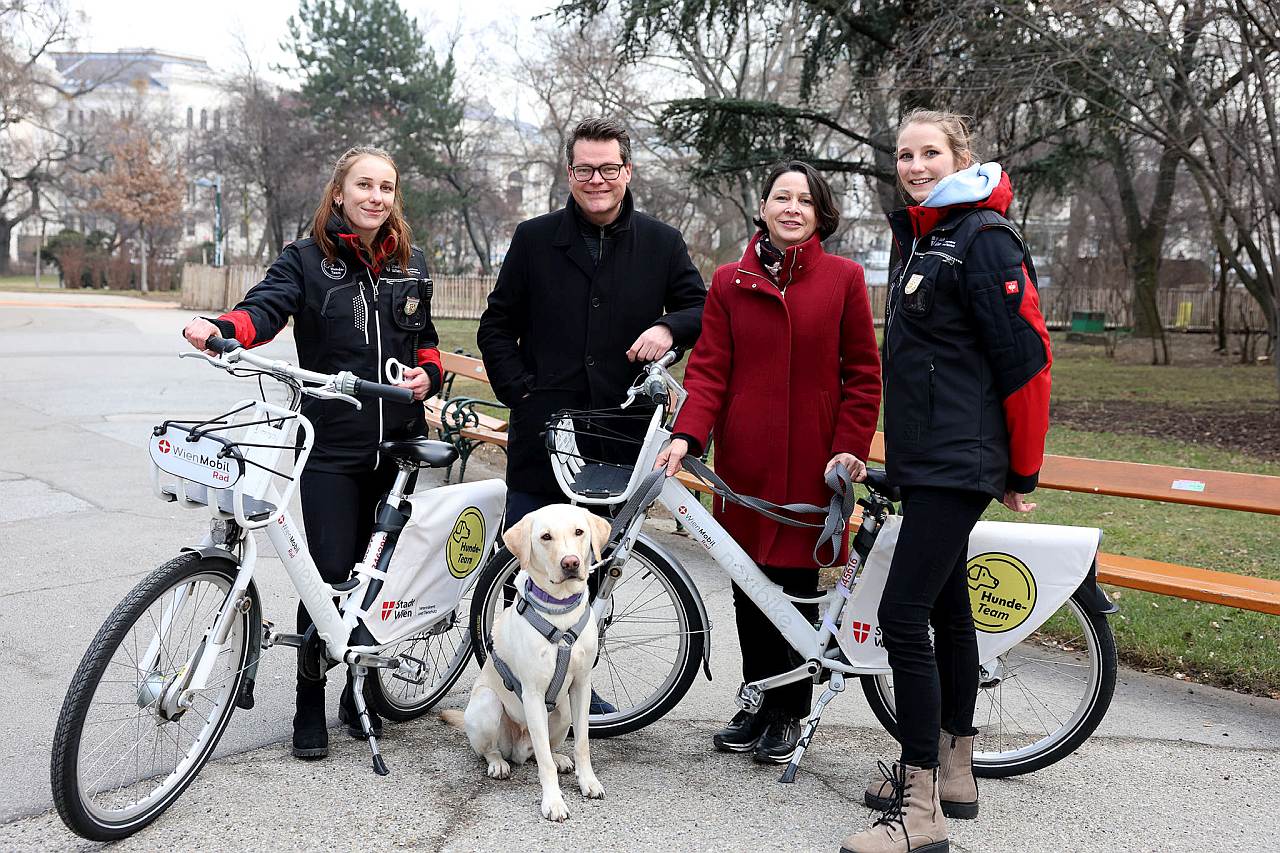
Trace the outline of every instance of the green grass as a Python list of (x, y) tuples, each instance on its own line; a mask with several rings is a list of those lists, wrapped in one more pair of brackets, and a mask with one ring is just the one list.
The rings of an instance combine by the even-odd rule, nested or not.
[(53, 269), (43, 274), (40, 286), (36, 286), (34, 276), (10, 276), (0, 277), (0, 292), (31, 292), (40, 293), (53, 292), (68, 293), (90, 297), (101, 294), (116, 296), (126, 296), (164, 302), (179, 302), (181, 295), (179, 290), (152, 291), (144, 292), (134, 289), (115, 290), (88, 288), (67, 290), (60, 287), (57, 270)]
[[(1264, 695), (1280, 696), (1280, 617), (1117, 588), (1108, 588), (1121, 610), (1111, 621), (1123, 661), (1129, 665)], [(1105, 551), (1217, 570), (1280, 579), (1280, 524), (1272, 516), (1042, 489), (1035, 494), (1040, 507), (1028, 521), (1098, 527), (1103, 530)], [(1055, 340), (1054, 398), (1061, 401), (1134, 400), (1157, 406), (1227, 405), (1235, 407), (1275, 405), (1273, 369), (1199, 361), (1199, 366), (1178, 364), (1158, 367), (1105, 357), (1100, 348), (1071, 345)], [(1229, 450), (1177, 440), (1053, 427), (1048, 438), (1048, 452), (1055, 454), (1280, 476), (1280, 465)], [(474, 321), (437, 321), (442, 348), (477, 353)], [(484, 383), (458, 381), (456, 392), (492, 400), (492, 391)], [(1012, 514), (996, 506), (987, 514), (991, 519), (1012, 520)], [(1174, 343), (1204, 348), (1205, 340)]]

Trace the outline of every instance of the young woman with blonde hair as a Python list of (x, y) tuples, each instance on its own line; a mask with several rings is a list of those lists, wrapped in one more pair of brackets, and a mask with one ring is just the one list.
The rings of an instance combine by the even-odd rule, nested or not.
[(897, 136), (897, 179), (909, 206), (889, 216), (901, 263), (891, 274), (883, 344), (884, 428), (888, 476), (903, 492), (903, 521), (879, 610), (880, 627), (893, 672), (901, 754), (883, 780), (874, 780), (864, 795), (867, 805), (885, 812), (870, 829), (847, 837), (841, 849), (847, 853), (888, 853), (948, 850), (945, 816), (973, 819), (979, 810), (972, 766), (978, 661), (966, 566), (969, 532), (994, 497), (1014, 512), (1030, 512), (1035, 506), (1024, 498), (1037, 484), (1048, 424), (1051, 353), (1038, 299), (1034, 266), (1019, 232), (1005, 216), (1013, 198), (1010, 181), (997, 163), (980, 163), (972, 148), (967, 120), (951, 113), (917, 110), (904, 117)]
[[(430, 315), (431, 282), (422, 250), (413, 247), (411, 230), (404, 219), (398, 169), (387, 151), (358, 145), (339, 157), (315, 211), (310, 236), (288, 245), (263, 278), (233, 310), (215, 318), (194, 318), (183, 334), (196, 349), (205, 349), (209, 337), (233, 337), (248, 348), (272, 341), (292, 317), (300, 367), (326, 374), (347, 370), (366, 380), (390, 383), (384, 367), (392, 357), (406, 366), (401, 384), (414, 392), (412, 405), (380, 401), (357, 410), (345, 402), (305, 397), (301, 409), (316, 428), (315, 444), (299, 485), (309, 549), (326, 583), (346, 581), (371, 533), (376, 505), (395, 479), (396, 467), (379, 457), (378, 446), (382, 440), (412, 438), (425, 433), (422, 400), (439, 391), (441, 374), (438, 340)], [(320, 758), (329, 754), (324, 680), (313, 681), (298, 675), (292, 751), (299, 758)], [(354, 737), (362, 737), (348, 681), (339, 703), (339, 717)], [(298, 631), (305, 634), (312, 622), (302, 604), (298, 607)], [(381, 734), (381, 721), (373, 714), (374, 735)]]

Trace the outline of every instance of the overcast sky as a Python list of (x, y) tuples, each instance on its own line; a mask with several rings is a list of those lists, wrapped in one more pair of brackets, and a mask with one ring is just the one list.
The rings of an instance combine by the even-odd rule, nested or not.
[[(171, 0), (162, 3), (145, 0), (73, 0), (73, 4), (85, 17), (77, 47), (81, 50), (109, 51), (123, 48), (144, 47), (202, 57), (218, 71), (230, 71), (242, 65), (236, 35), (243, 39), (264, 71), (269, 64), (280, 64), (288, 59), (278, 46), (287, 33), (286, 22), (297, 10), (297, 0)], [(532, 17), (555, 7), (556, 0), (402, 0), (402, 6), (422, 23), (434, 47), (445, 47), (454, 32), (460, 34), (456, 54), (461, 68), (486, 60), (510, 45), (511, 33), (528, 34)]]

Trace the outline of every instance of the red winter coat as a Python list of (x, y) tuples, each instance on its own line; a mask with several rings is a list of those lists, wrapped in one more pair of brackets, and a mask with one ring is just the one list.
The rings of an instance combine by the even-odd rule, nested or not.
[[(736, 491), (778, 503), (805, 502), (826, 506), (832, 496), (824, 481), (824, 468), (835, 453), (847, 452), (865, 461), (876, 426), (881, 390), (879, 361), (862, 267), (847, 258), (825, 254), (818, 236), (785, 251), (780, 279), (786, 283), (785, 296), (764, 272), (751, 241), (741, 261), (716, 269), (703, 314), (702, 333), (690, 357), (684, 383), (689, 395), (672, 431), (687, 434), (705, 446), (710, 434), (715, 434), (714, 469)], [(717, 498), (713, 509), (717, 519), (757, 563), (778, 567), (814, 567), (813, 551), (819, 531), (783, 525)]]

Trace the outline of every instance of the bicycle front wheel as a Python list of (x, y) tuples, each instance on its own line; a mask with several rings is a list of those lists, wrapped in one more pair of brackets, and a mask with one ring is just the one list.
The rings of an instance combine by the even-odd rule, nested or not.
[[(1069, 755), (1094, 732), (1109, 707), (1116, 681), (1117, 659), (1113, 635), (1105, 616), (1091, 612), (1077, 594), (1067, 601), (1037, 631), (987, 666), (987, 679), (980, 683), (974, 719), (979, 734), (975, 737), (973, 763), (975, 776), (991, 778), (1006, 777), (1037, 771)], [(862, 676), (862, 688), (873, 711), (889, 733), (899, 737), (892, 675)]]
[(189, 708), (162, 713), (161, 701), (174, 681), (184, 675), (231, 592), (237, 568), (230, 562), (186, 553), (157, 568), (125, 597), (96, 635), (72, 679), (56, 725), (51, 764), (52, 791), (59, 814), (68, 827), (85, 838), (104, 841), (127, 837), (156, 819), (187, 788), (211, 756), (233, 713), (252, 643), (260, 642), (261, 623), (251, 625), (251, 613), (258, 612), (256, 600), (234, 612), (226, 641), (212, 663), (206, 688), (191, 694)]
[[(640, 538), (635, 545), (618, 578), (603, 617), (598, 620), (599, 652), (592, 678), (593, 694), (613, 709), (589, 715), (591, 737), (607, 737), (633, 732), (661, 718), (683, 698), (693, 681), (704, 654), (706, 626), (695, 598), (697, 592), (661, 551)], [(495, 617), (514, 595), (512, 583), (520, 565), (505, 547), (488, 562), (475, 586), (471, 612), (471, 641), (480, 664), (485, 661), (485, 638), (490, 635)]]

